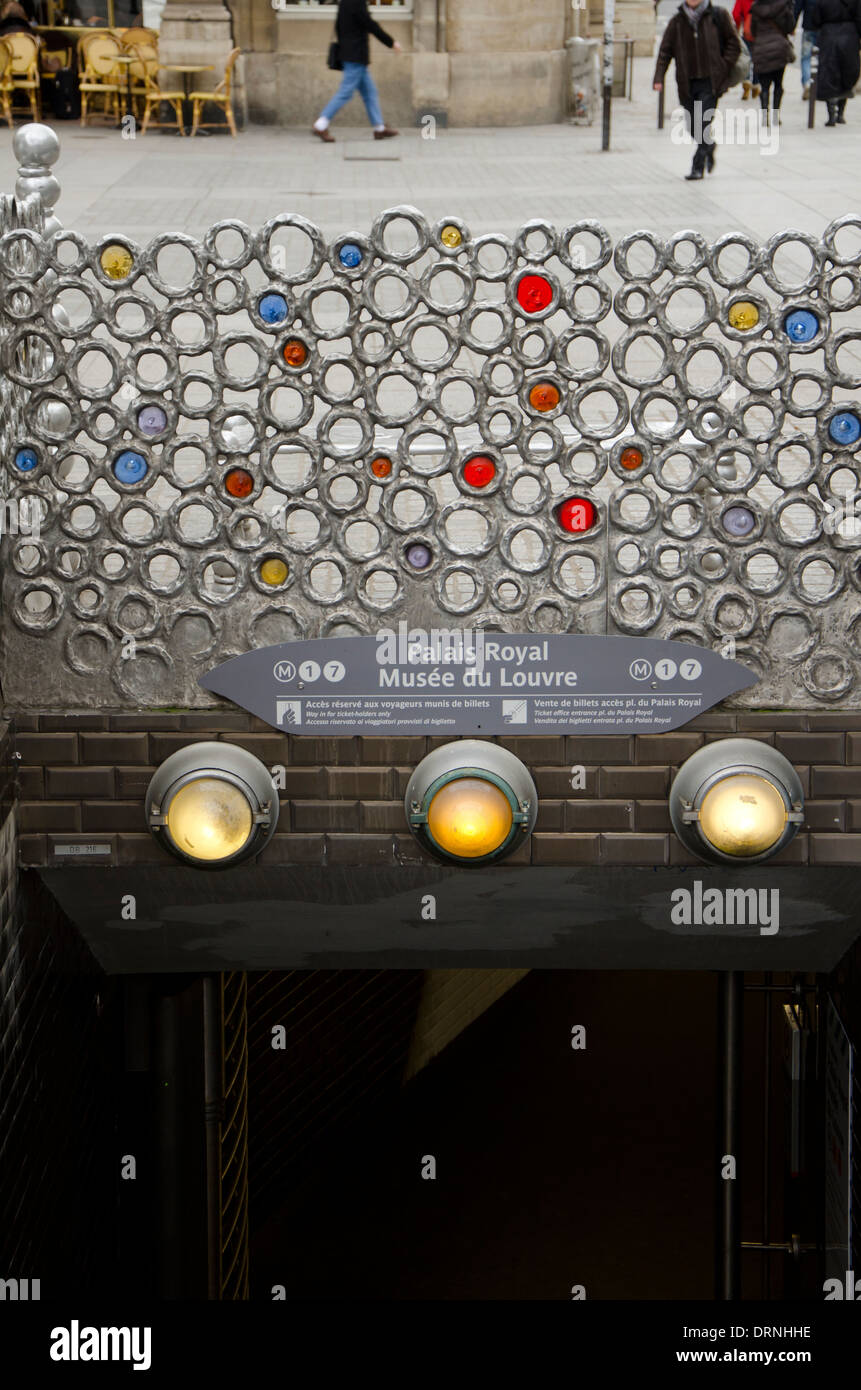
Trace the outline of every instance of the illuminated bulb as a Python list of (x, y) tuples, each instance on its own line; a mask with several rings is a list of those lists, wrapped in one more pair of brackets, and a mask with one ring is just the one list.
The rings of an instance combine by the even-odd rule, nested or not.
[(701, 831), (710, 844), (723, 853), (741, 858), (755, 857), (768, 851), (783, 835), (787, 820), (787, 811), (783, 799), (775, 786), (765, 778), (746, 773), (731, 775), (719, 781), (706, 793), (700, 809), (699, 822)]
[(511, 831), (513, 820), (512, 807), (503, 792), (494, 784), (481, 778), (463, 777), (448, 782), (432, 798), (428, 811), (427, 825), (430, 836), (443, 851), (462, 859), (474, 859), (492, 854), (504, 843)]
[(261, 564), (259, 573), (262, 581), (270, 586), (275, 587), (284, 583), (288, 575), (288, 568), (285, 562), (278, 558), (269, 558)]
[(246, 843), (252, 831), (252, 813), (250, 804), (241, 791), (231, 783), (215, 777), (201, 777), (182, 786), (171, 800), (166, 817), (167, 829), (176, 846), (193, 859), (208, 861), (225, 859), (237, 853)]
[(731, 327), (739, 331), (748, 331), (757, 325), (760, 317), (758, 308), (751, 301), (740, 301), (731, 306), (728, 313), (728, 321)]

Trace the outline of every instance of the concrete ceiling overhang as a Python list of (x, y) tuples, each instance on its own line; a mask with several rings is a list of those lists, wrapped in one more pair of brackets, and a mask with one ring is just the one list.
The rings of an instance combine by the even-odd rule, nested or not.
[[(499, 867), (471, 871), (444, 867), (245, 867), (213, 873), (172, 866), (47, 868), (36, 871), (109, 974), (312, 968), (512, 968), (831, 971), (860, 932), (861, 869), (847, 867), (761, 867), (744, 871), (703, 866), (680, 869)], [(709, 923), (704, 894), (718, 888), (725, 906), (730, 889), (756, 890), (757, 922)], [(675, 921), (687, 901), (691, 908), (691, 924)], [(733, 916), (738, 916), (741, 899), (733, 898)], [(743, 899), (749, 915), (754, 899)]]

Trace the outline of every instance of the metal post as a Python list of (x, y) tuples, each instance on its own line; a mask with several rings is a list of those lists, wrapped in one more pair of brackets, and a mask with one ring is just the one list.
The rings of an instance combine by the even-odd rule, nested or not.
[(615, 0), (604, 0), (603, 68), (602, 150), (607, 151), (610, 147), (611, 106), (612, 95), (614, 42), (613, 31), (615, 16)]
[(813, 129), (815, 125), (816, 92), (818, 73), (818, 48), (813, 48), (811, 55), (811, 78), (809, 86), (808, 113), (808, 119), (807, 124), (809, 129)]
[[(718, 1205), (716, 1279), (716, 1298), (720, 1301), (732, 1301), (739, 1297), (740, 1247), (739, 1196), (740, 1102), (742, 1067), (743, 1003), (743, 971), (721, 972), (719, 979), (718, 1033), (720, 1077), (719, 1091), (720, 1119), (717, 1165)], [(736, 1177), (726, 1178), (721, 1174), (727, 1155), (735, 1159)]]
[(658, 105), (657, 126), (658, 130), (663, 130), (664, 126), (665, 106), (665, 90), (663, 82), (658, 93)]
[(204, 1065), (204, 1097), (206, 1156), (207, 1245), (208, 1249), (208, 1298), (217, 1302), (221, 1297), (221, 1127), (223, 1108), (222, 1050), (221, 1041), (221, 983), (219, 975), (206, 975), (203, 980)]

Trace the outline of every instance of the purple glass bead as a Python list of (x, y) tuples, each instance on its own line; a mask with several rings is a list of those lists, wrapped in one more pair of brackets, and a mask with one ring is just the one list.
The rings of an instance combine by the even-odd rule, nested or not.
[(432, 553), (429, 547), (422, 543), (414, 543), (407, 548), (406, 553), (406, 558), (408, 562), (413, 568), (420, 569), (424, 569), (428, 567), (432, 560)]
[(742, 537), (748, 535), (754, 528), (756, 524), (755, 514), (746, 507), (740, 506), (731, 506), (722, 514), (722, 523), (726, 531), (734, 537)]
[(167, 414), (160, 406), (150, 404), (142, 407), (138, 413), (137, 419), (138, 427), (142, 433), (153, 436), (163, 432), (167, 425)]

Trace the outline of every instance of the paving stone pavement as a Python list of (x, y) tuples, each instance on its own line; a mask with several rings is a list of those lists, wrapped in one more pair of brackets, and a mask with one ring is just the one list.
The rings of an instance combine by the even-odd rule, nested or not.
[[(716, 174), (700, 183), (685, 183), (691, 149), (674, 135), (675, 88), (671, 75), (665, 130), (656, 130), (656, 97), (651, 88), (652, 58), (635, 60), (634, 100), (614, 99), (611, 152), (600, 151), (600, 123), (512, 129), (439, 129), (434, 140), (413, 129), (377, 150), (367, 128), (335, 124), (336, 144), (324, 147), (305, 130), (251, 127), (235, 141), (224, 135), (184, 140), (165, 132), (125, 140), (118, 130), (57, 123), (63, 149), (57, 170), (64, 192), (57, 210), (64, 224), (92, 237), (114, 230), (144, 241), (169, 229), (200, 236), (215, 220), (234, 217), (255, 227), (277, 212), (295, 211), (317, 222), (328, 236), (346, 230), (366, 231), (380, 210), (403, 202), (415, 205), (433, 220), (446, 213), (462, 216), (475, 234), (495, 230), (510, 234), (526, 219), (539, 216), (561, 225), (582, 217), (597, 217), (615, 237), (643, 226), (664, 234), (689, 226), (711, 238), (737, 228), (763, 238), (788, 226), (818, 235), (831, 218), (858, 209), (857, 172), (861, 155), (861, 99), (849, 103), (847, 126), (824, 129), (824, 107), (818, 106), (816, 129), (808, 131), (797, 62), (787, 73), (783, 125), (775, 132), (718, 148)], [(14, 188), (15, 169), (10, 132), (0, 133), (0, 191)], [(752, 103), (740, 103), (738, 87), (722, 102), (722, 116), (735, 112), (730, 138)]]

